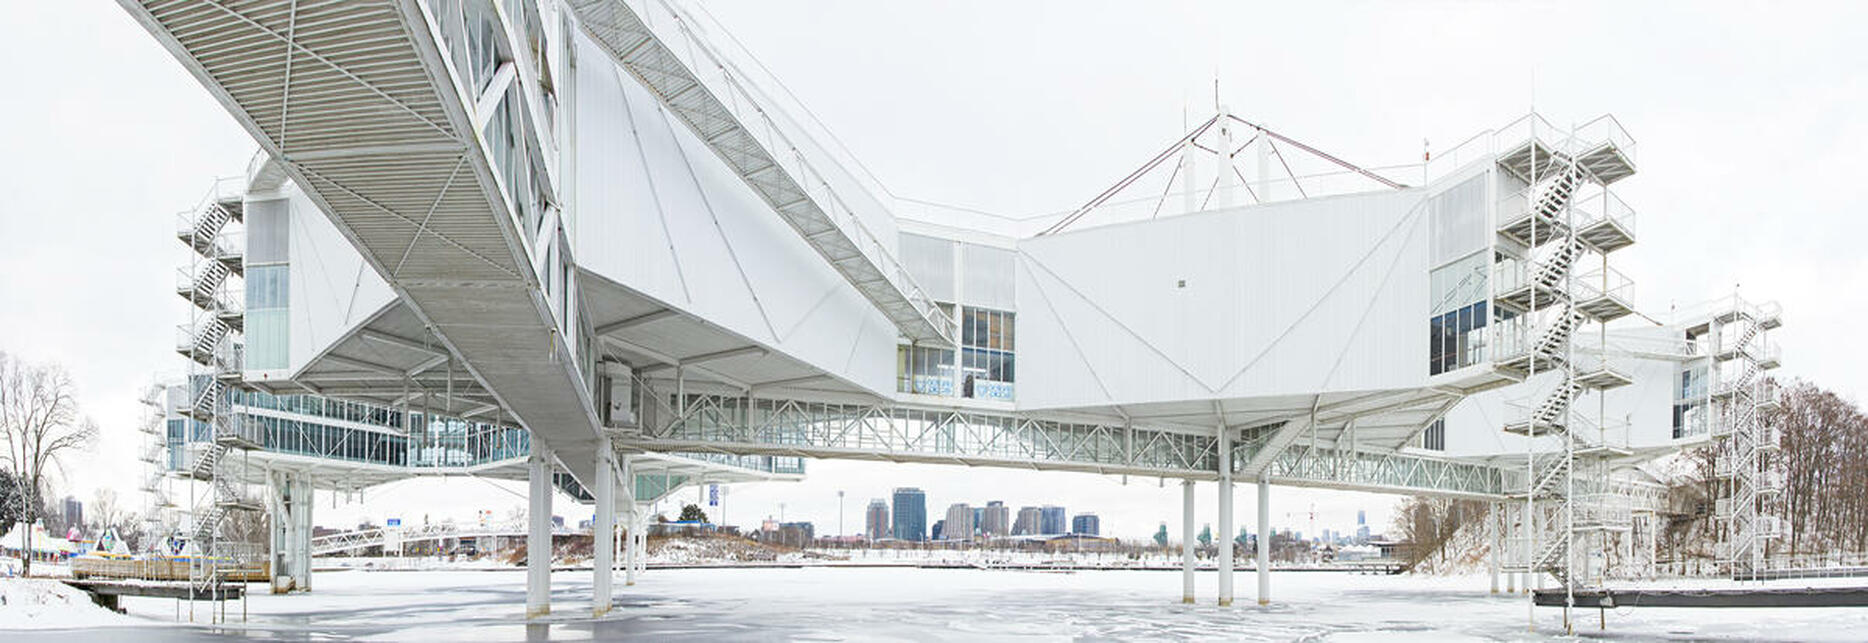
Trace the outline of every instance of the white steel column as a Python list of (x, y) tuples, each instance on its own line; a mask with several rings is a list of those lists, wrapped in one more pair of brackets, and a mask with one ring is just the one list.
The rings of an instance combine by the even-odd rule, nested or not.
[(1233, 562), (1234, 529), (1233, 520), (1232, 442), (1230, 432), (1223, 425), (1218, 431), (1219, 482), (1218, 495), (1220, 532), (1215, 540), (1218, 547), (1218, 605), (1223, 607), (1232, 605), (1234, 595), (1233, 586), (1234, 575)]
[(550, 452), (537, 437), (531, 439), (531, 454), (528, 464), (529, 493), (527, 550), (527, 592), (526, 617), (530, 619), (548, 615), (550, 611), (549, 587), (552, 543), (551, 528), (552, 493)]
[(639, 567), (643, 558), (642, 545), (640, 540), (644, 509), (640, 503), (631, 503), (631, 516), (626, 540), (628, 544), (625, 583), (629, 586), (635, 585)]
[(634, 586), (636, 578), (636, 562), (639, 549), (635, 544), (636, 528), (636, 514), (638, 510), (635, 504), (631, 503), (628, 512), (624, 518), (624, 532), (622, 539), (624, 550), (624, 561), (623, 565), (625, 586)]
[(290, 547), (291, 542), (288, 528), (291, 523), (290, 515), (287, 511), (287, 490), (279, 472), (269, 472), (267, 476), (268, 498), (269, 509), (271, 516), (269, 529), (272, 593), (282, 593), (290, 590), (290, 575), (289, 560), (296, 547)]
[(1256, 573), (1258, 589), (1258, 605), (1268, 605), (1270, 596), (1270, 553), (1272, 540), (1269, 524), (1270, 513), (1269, 508), (1270, 488), (1268, 478), (1262, 477), (1257, 482), (1258, 543), (1256, 559)]
[(310, 591), (312, 587), (311, 578), (312, 551), (311, 547), (313, 526), (312, 513), (314, 503), (312, 482), (309, 474), (300, 474), (291, 482), (292, 516), (296, 533), (293, 537), (296, 550), (293, 571), (293, 583), (296, 591)]
[(1183, 491), (1182, 567), (1183, 593), (1183, 603), (1192, 604), (1195, 599), (1195, 548), (1196, 537), (1194, 527), (1195, 505), (1193, 480), (1187, 479), (1182, 481)]
[(607, 438), (598, 441), (598, 464), (595, 476), (595, 510), (592, 545), (594, 559), (592, 563), (593, 581), (593, 616), (601, 617), (611, 609), (614, 566), (615, 496), (615, 456)]
[(1487, 559), (1490, 578), (1490, 594), (1499, 594), (1500, 558), (1502, 522), (1502, 513), (1503, 507), (1501, 503), (1494, 503), (1487, 523), (1490, 540)]

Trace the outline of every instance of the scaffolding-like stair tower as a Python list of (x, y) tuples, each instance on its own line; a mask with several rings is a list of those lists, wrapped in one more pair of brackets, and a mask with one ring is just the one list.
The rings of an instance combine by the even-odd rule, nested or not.
[[(203, 206), (178, 217), (177, 238), (189, 248), (189, 261), (178, 270), (176, 293), (191, 304), (190, 320), (177, 328), (176, 350), (190, 361), (190, 372), (177, 410), (185, 422), (178, 448), (191, 446), (194, 452), (173, 474), (205, 489), (190, 494), (189, 525), (184, 534), (189, 545), (189, 582), (193, 595), (211, 599), (216, 621), (225, 617), (225, 584), (250, 568), (252, 553), (221, 539), (228, 522), (234, 513), (264, 511), (246, 492), (246, 453), (260, 446), (251, 426), (234, 413), (233, 402), (242, 385), (241, 334), (244, 328), (243, 283), (234, 279), (244, 276), (244, 243), (235, 224), (243, 223), (241, 197), (214, 195)], [(145, 486), (161, 503), (170, 504), (162, 479), (153, 476)], [(168, 440), (156, 443), (169, 449)], [(151, 459), (162, 457), (152, 450)]]
[(1710, 395), (1714, 410), (1710, 434), (1714, 441), (1716, 487), (1720, 495), (1715, 501), (1715, 518), (1720, 524), (1719, 562), (1733, 577), (1746, 577), (1763, 569), (1771, 540), (1786, 537), (1789, 523), (1770, 510), (1783, 490), (1782, 463), (1775, 457), (1780, 447), (1776, 413), (1781, 403), (1775, 382), (1765, 374), (1779, 365), (1778, 349), (1768, 342), (1768, 331), (1782, 324), (1776, 307), (1752, 305), (1734, 295), (1729, 306), (1722, 306), (1708, 324), (1707, 339), (1714, 383)]
[[(1575, 132), (1533, 131), (1528, 140), (1517, 141), (1498, 157), (1499, 185), (1522, 185), (1520, 192), (1501, 201), (1494, 269), (1494, 369), (1521, 381), (1536, 382), (1538, 395), (1525, 404), (1520, 417), (1503, 425), (1506, 432), (1534, 439), (1526, 452), (1523, 483), (1506, 505), (1504, 521), (1510, 533), (1503, 557), (1505, 571), (1547, 575), (1571, 591), (1599, 586), (1604, 572), (1590, 567), (1590, 552), (1607, 545), (1607, 533), (1630, 530), (1632, 518), (1626, 502), (1616, 500), (1609, 488), (1609, 462), (1628, 453), (1624, 435), (1616, 438), (1604, 418), (1589, 419), (1575, 405), (1584, 394), (1625, 385), (1633, 381), (1606, 360), (1588, 360), (1578, 346), (1590, 341), (1606, 341), (1602, 325), (1633, 312), (1607, 264), (1610, 253), (1632, 244), (1631, 223), (1617, 222), (1607, 208), (1584, 208), (1578, 202), (1595, 197), (1584, 192), (1596, 190), (1608, 204), (1610, 184), (1633, 173), (1631, 158), (1617, 148), (1617, 139), (1587, 140)], [(1601, 262), (1600, 270), (1579, 276), (1579, 267), (1592, 259)]]

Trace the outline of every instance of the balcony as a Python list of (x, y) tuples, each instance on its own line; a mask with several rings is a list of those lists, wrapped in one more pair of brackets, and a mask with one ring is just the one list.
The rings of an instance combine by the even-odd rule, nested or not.
[(1760, 411), (1775, 411), (1781, 409), (1783, 390), (1774, 380), (1766, 380), (1760, 384), (1756, 405)]
[(1506, 150), (1497, 156), (1500, 166), (1527, 181), (1547, 177), (1576, 163), (1603, 185), (1611, 184), (1634, 173), (1637, 143), (1612, 115), (1604, 115), (1573, 128), (1558, 128), (1534, 112), (1500, 129), (1494, 135), (1494, 141), (1506, 142), (1498, 148)]
[(1755, 535), (1760, 538), (1780, 538), (1787, 537), (1789, 532), (1787, 521), (1775, 516), (1758, 516), (1755, 520)]
[(1572, 214), (1577, 230), (1578, 239), (1600, 253), (1606, 254), (1632, 245), (1635, 240), (1635, 212), (1610, 190), (1603, 188), (1586, 195), (1580, 195), (1572, 199)]
[(1569, 158), (1563, 149), (1563, 143), (1568, 133), (1557, 128), (1539, 114), (1530, 113), (1495, 131), (1494, 141), (1505, 143), (1497, 147), (1505, 149), (1497, 158), (1499, 165), (1527, 182), (1550, 176), (1569, 166)]
[(1760, 338), (1749, 343), (1745, 352), (1763, 369), (1773, 369), (1781, 366), (1781, 348), (1777, 345)]
[(1633, 384), (1632, 377), (1616, 368), (1609, 362), (1600, 356), (1589, 355), (1573, 357), (1577, 381), (1584, 386), (1599, 390), (1607, 390)]
[(1567, 150), (1573, 161), (1590, 173), (1603, 185), (1608, 185), (1635, 173), (1636, 142), (1612, 115), (1603, 115), (1576, 128), (1568, 141)]
[(1634, 282), (1624, 274), (1613, 268), (1603, 267), (1575, 278), (1574, 283), (1578, 310), (1598, 321), (1607, 322), (1634, 313), (1631, 302), (1634, 296)]
[(1785, 478), (1781, 472), (1772, 471), (1763, 473), (1757, 480), (1756, 491), (1761, 494), (1768, 494), (1772, 495), (1781, 494), (1785, 488)]
[(1497, 210), (1500, 222), (1498, 230), (1500, 234), (1525, 247), (1535, 247), (1557, 239), (1565, 238), (1569, 234), (1568, 217), (1562, 215), (1561, 208), (1546, 211), (1535, 206), (1547, 189), (1539, 186), (1530, 186), (1499, 199)]
[(1494, 301), (1500, 306), (1517, 313), (1524, 313), (1534, 310), (1546, 310), (1554, 307), (1564, 299), (1560, 284), (1543, 283), (1535, 277), (1545, 269), (1545, 265), (1532, 260), (1516, 259), (1506, 259), (1493, 264)]
[(1632, 500), (1627, 496), (1614, 493), (1595, 493), (1579, 496), (1575, 499), (1574, 510), (1574, 527), (1578, 530), (1620, 531), (1629, 529), (1632, 524)]

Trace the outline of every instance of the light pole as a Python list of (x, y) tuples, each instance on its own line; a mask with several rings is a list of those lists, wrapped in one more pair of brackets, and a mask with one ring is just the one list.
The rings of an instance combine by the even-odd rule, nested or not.
[(844, 502), (845, 491), (839, 490), (837, 494), (839, 501), (839, 513), (838, 536), (840, 537), (844, 535)]

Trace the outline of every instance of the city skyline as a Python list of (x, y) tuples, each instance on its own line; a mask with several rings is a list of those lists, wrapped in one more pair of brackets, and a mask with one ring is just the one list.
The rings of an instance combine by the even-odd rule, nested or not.
[[(878, 465), (831, 461), (813, 461), (811, 466), (840, 469), (830, 476), (839, 479), (863, 478), (863, 487), (803, 480), (798, 482), (730, 485), (732, 491), (721, 495), (722, 506), (707, 506), (705, 493), (673, 496), (656, 509), (669, 517), (679, 513), (681, 506), (699, 501), (710, 517), (723, 508), (730, 512), (725, 524), (756, 525), (766, 517), (778, 519), (778, 505), (785, 504), (785, 522), (813, 521), (821, 536), (867, 535), (867, 508), (878, 499), (886, 505), (890, 537), (895, 537), (898, 513), (893, 498), (894, 490), (912, 487), (923, 494), (925, 521), (920, 532), (926, 536), (952, 505), (965, 504), (976, 510), (989, 510), (996, 501), (1007, 511), (1007, 535), (1017, 535), (1017, 518), (1022, 509), (1040, 510), (1047, 506), (1062, 508), (1063, 534), (1078, 515), (1096, 514), (1102, 536), (1131, 540), (1150, 540), (1161, 523), (1180, 524), (1179, 485), (1161, 487), (1152, 481), (1121, 484), (1120, 479), (1087, 474), (1054, 472), (1028, 480), (1017, 494), (994, 490), (1012, 487), (994, 484), (1000, 478), (1016, 479), (1018, 471), (977, 469), (972, 485), (933, 485), (925, 471), (944, 469), (939, 465)], [(1274, 529), (1320, 534), (1326, 529), (1349, 537), (1357, 533), (1358, 517), (1372, 524), (1371, 533), (1383, 533), (1398, 496), (1347, 492), (1325, 492), (1296, 488), (1283, 492), (1294, 499), (1288, 502), (1272, 501)], [(1100, 482), (1108, 487), (1097, 495), (1107, 501), (1077, 505), (1049, 502), (1045, 499)], [(1197, 485), (1197, 523), (1216, 522), (1212, 484)], [(839, 491), (845, 492), (844, 512), (865, 512), (864, 520), (846, 520), (845, 534), (835, 534)], [(1249, 494), (1237, 494), (1235, 515), (1251, 515), (1257, 509)], [(898, 484), (880, 476), (905, 469), (912, 474)], [(1179, 541), (1178, 528), (1170, 530), (1173, 540)], [(870, 475), (857, 475), (852, 468)], [(912, 485), (907, 480), (924, 481)]]

